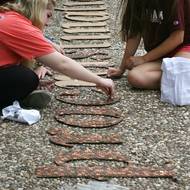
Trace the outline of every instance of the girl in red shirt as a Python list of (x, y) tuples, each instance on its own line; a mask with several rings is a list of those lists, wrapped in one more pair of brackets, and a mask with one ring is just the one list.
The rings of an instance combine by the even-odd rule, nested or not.
[[(125, 52), (121, 63), (118, 68), (110, 68), (108, 71), (108, 77), (120, 77), (128, 69), (128, 81), (133, 87), (144, 89), (160, 89), (161, 73), (161, 66), (162, 58), (175, 56), (189, 58), (190, 60), (190, 0), (165, 0), (167, 1), (159, 0), (127, 0), (122, 0), (121, 8), (122, 7), (122, 17), (121, 30), (122, 38), (126, 43)], [(145, 50), (148, 52), (141, 56), (135, 56), (136, 51), (140, 43), (143, 38)]]
[(51, 44), (47, 42), (43, 35), (43, 29), (47, 22), (49, 16), (52, 12), (55, 4), (55, 0), (21, 0), (16, 4), (5, 4), (5, 6), (0, 8), (0, 84), (1, 93), (0, 96), (0, 108), (2, 108), (13, 103), (14, 100), (22, 101), (24, 99), (39, 86), (39, 78), (35, 72), (21, 65), (22, 60), (25, 59), (30, 60), (35, 59), (40, 62), (49, 67), (72, 78), (94, 83), (108, 95), (113, 97), (114, 91), (114, 84), (112, 80), (99, 77), (83, 67), (78, 63), (55, 50)]

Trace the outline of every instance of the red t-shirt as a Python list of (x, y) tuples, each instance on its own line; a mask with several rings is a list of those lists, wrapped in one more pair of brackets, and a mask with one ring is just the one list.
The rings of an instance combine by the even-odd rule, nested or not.
[[(146, 51), (150, 51), (156, 47), (161, 43), (168, 38), (171, 33), (177, 30), (184, 30), (184, 41), (182, 45), (180, 46), (189, 45), (190, 43), (190, 0), (176, 0), (177, 6), (172, 17), (169, 10), (170, 10), (172, 6), (173, 0), (167, 0), (162, 2), (163, 10), (166, 10), (166, 12), (162, 11), (157, 15), (153, 15), (153, 17), (151, 21), (150, 22), (148, 29), (147, 29), (143, 32), (143, 36), (144, 44)], [(161, 21), (157, 19), (157, 17), (161, 17)]]
[(47, 42), (47, 41), (43, 35), (42, 31), (36, 27), (32, 25), (31, 21), (22, 15), (18, 13), (13, 11), (8, 11), (10, 12), (1, 12), (0, 15), (0, 66), (2, 66), (12, 64), (18, 64), (23, 59), (32, 60), (30, 59), (36, 58), (55, 52), (55, 50), (49, 42)]

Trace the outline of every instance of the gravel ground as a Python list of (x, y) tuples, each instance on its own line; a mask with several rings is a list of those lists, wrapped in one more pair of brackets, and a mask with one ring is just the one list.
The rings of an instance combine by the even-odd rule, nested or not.
[[(136, 90), (130, 87), (126, 80), (126, 75), (120, 79), (115, 81), (118, 93), (121, 97), (121, 101), (111, 106), (119, 108), (122, 112), (124, 119), (119, 125), (108, 129), (101, 129), (100, 131), (88, 129), (88, 132), (97, 132), (102, 133), (113, 132), (123, 134), (125, 142), (123, 145), (75, 146), (75, 148), (91, 147), (105, 149), (116, 149), (126, 154), (131, 161), (137, 165), (154, 166), (163, 166), (168, 162), (176, 173), (176, 180), (161, 178), (124, 178), (112, 179), (115, 184), (122, 185), (132, 190), (190, 190), (190, 130), (189, 126), (190, 122), (190, 110), (189, 106), (179, 107), (175, 107), (171, 105), (160, 102), (160, 92), (156, 91), (146, 91)], [(9, 121), (1, 122), (0, 127), (1, 140), (0, 147), (0, 190), (63, 190), (66, 184), (73, 186), (79, 183), (88, 183), (90, 179), (74, 178), (37, 178), (34, 173), (36, 167), (46, 164), (52, 164), (55, 156), (59, 151), (67, 149), (50, 143), (46, 131), (51, 127), (67, 127), (54, 120), (54, 112), (60, 107), (65, 107), (69, 105), (58, 102), (54, 97), (53, 100), (47, 109), (41, 111), (42, 117), (39, 123), (29, 126)], [(121, 44), (117, 34), (117, 27), (115, 15), (118, 9), (118, 0), (105, 0), (110, 17), (108, 24), (111, 31), (112, 37), (111, 41), (112, 45), (109, 51), (112, 56), (112, 62), (119, 65), (122, 55), (122, 50), (123, 44)], [(62, 21), (62, 12), (56, 12), (53, 21), (46, 31), (47, 34), (54, 37), (55, 41), (59, 42), (60, 37), (63, 35), (60, 25)], [(84, 132), (84, 130), (69, 127), (69, 129), (75, 130), (79, 132)], [(65, 1), (57, 0), (60, 7)], [(61, 89), (55, 88), (54, 95)], [(139, 49), (138, 53), (142, 53), (144, 49)]]

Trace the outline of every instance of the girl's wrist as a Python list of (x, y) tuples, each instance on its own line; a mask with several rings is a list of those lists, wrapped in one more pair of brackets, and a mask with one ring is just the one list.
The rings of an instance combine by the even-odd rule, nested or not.
[(120, 68), (119, 66), (120, 73), (123, 74), (125, 72), (126, 68)]
[(149, 62), (147, 54), (143, 55), (142, 57), (144, 61), (144, 63)]
[(88, 81), (95, 84), (98, 86), (101, 84), (102, 84), (102, 78), (100, 76), (96, 75), (91, 79), (93, 80)]
[(119, 67), (119, 69), (123, 74), (125, 72), (126, 68), (126, 63), (124, 62), (122, 62)]

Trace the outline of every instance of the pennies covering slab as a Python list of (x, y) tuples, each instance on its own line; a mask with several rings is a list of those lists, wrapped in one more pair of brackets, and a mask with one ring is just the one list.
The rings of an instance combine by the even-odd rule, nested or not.
[[(78, 107), (74, 109), (68, 109), (70, 108), (58, 110), (55, 115), (55, 119), (60, 122), (64, 123), (64, 124), (76, 127), (89, 128), (99, 128), (110, 127), (117, 124), (121, 122), (123, 118), (121, 117), (121, 113), (118, 109), (94, 108), (89, 108), (87, 109), (83, 107)], [(79, 115), (84, 116), (82, 117), (73, 117), (71, 116), (76, 116)]]
[(84, 150), (76, 150), (68, 152), (62, 152), (57, 155), (54, 161), (57, 165), (63, 165), (67, 162), (78, 160), (101, 160), (116, 161), (128, 163), (128, 161), (127, 157), (123, 154), (117, 151), (109, 150), (100, 150), (86, 149)]
[(117, 134), (110, 133), (105, 135), (104, 133), (103, 135), (97, 134), (88, 134), (70, 133), (66, 132), (65, 134), (62, 130), (62, 133), (55, 135), (50, 135), (49, 139), (50, 141), (51, 142), (55, 144), (60, 145), (67, 147), (73, 147), (75, 143), (76, 144), (120, 144), (123, 142), (122, 137), (121, 135)]
[[(101, 106), (114, 104), (120, 101), (120, 97), (116, 95), (112, 98), (108, 98), (108, 97), (101, 93), (86, 93), (85, 96), (81, 93), (79, 97), (79, 95), (73, 96), (68, 96), (66, 97), (61, 94), (58, 94), (56, 97), (56, 99), (65, 103), (70, 104), (84, 106)], [(57, 83), (58, 82), (54, 83), (57, 84)]]
[(117, 168), (106, 166), (108, 167), (104, 166), (84, 167), (85, 166), (79, 167), (74, 167), (67, 164), (63, 165), (65, 166), (48, 165), (50, 166), (43, 166), (36, 169), (36, 175), (39, 177), (82, 177), (98, 179), (102, 180), (103, 178), (114, 177), (138, 177), (145, 178), (152, 177), (150, 178), (161, 177), (170, 178), (174, 177), (175, 173), (172, 170), (168, 169), (161, 168), (141, 167), (131, 167)]

